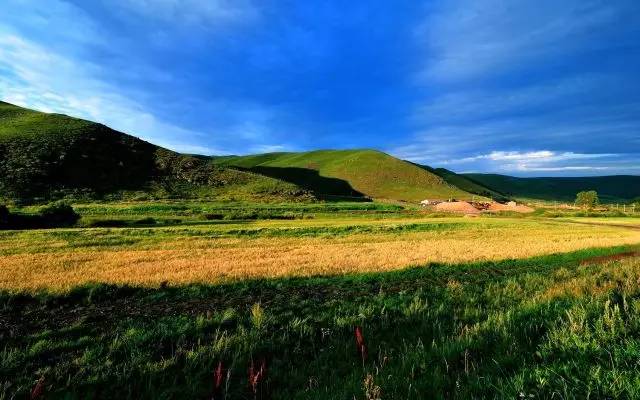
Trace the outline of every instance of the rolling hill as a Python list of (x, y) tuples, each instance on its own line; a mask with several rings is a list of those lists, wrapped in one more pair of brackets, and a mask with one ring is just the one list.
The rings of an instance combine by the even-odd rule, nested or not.
[(321, 196), (346, 196), (359, 197), (364, 196), (380, 199), (390, 199), (414, 202), (429, 198), (440, 199), (456, 198), (461, 199), (469, 199), (472, 195), (448, 183), (439, 176), (414, 164), (401, 160), (379, 151), (364, 149), (360, 150), (323, 150), (295, 153), (272, 153), (244, 156), (215, 158), (215, 162), (221, 165), (232, 166), (301, 185)]
[(183, 197), (204, 196), (234, 199), (274, 198), (285, 199), (305, 198), (311, 196), (308, 192), (293, 184), (249, 172), (226, 168), (213, 164), (208, 158), (182, 155), (96, 123), (63, 115), (38, 112), (0, 101), (0, 196), (9, 199), (49, 199), (71, 195), (98, 197), (122, 191), (142, 191), (156, 197)]
[(501, 193), (517, 198), (566, 201), (570, 202), (575, 200), (577, 192), (585, 190), (596, 190), (601, 200), (607, 202), (625, 201), (640, 197), (640, 176), (621, 175), (615, 176), (589, 177), (547, 177), (523, 178), (494, 174), (461, 174), (463, 176)]

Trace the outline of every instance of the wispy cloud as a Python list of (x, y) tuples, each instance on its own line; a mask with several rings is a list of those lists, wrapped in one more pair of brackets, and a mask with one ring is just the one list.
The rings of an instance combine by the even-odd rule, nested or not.
[(611, 2), (592, 0), (568, 0), (564, 1), (544, 0), (533, 2), (525, 0), (506, 1), (500, 0), (453, 0), (439, 2), (416, 32), (416, 36), (424, 45), (429, 55), (423, 72), (424, 78), (448, 81), (477, 78), (486, 78), (488, 74), (503, 73), (508, 70), (527, 67), (529, 63), (551, 61), (554, 56), (560, 56), (564, 53), (612, 46), (610, 41), (617, 31), (611, 31), (611, 24), (628, 22), (632, 26), (632, 16), (637, 13), (637, 8), (631, 0)]
[(447, 161), (446, 163), (458, 163), (471, 162), (480, 160), (484, 160), (514, 162), (521, 164), (532, 162), (546, 162), (544, 163), (572, 160), (593, 159), (607, 157), (615, 157), (619, 155), (615, 154), (585, 154), (570, 152), (557, 152), (546, 150), (523, 152), (517, 151), (493, 151), (489, 153), (460, 159)]
[[(528, 174), (541, 172), (596, 173), (604, 172), (609, 173), (632, 173), (640, 168), (635, 161), (640, 159), (640, 153), (623, 153), (619, 154), (603, 153), (585, 153), (561, 152), (548, 150), (524, 151), (503, 151), (497, 150), (484, 154), (480, 154), (462, 158), (441, 160), (436, 164), (465, 172), (474, 171), (468, 167), (474, 165), (476, 173), (479, 170), (491, 172)], [(417, 162), (421, 159), (412, 158), (409, 153), (407, 159)]]
[[(244, 145), (244, 153), (252, 146), (271, 146), (275, 127), (283, 117), (277, 108), (249, 102), (212, 98), (196, 100), (183, 99), (179, 102), (184, 105), (191, 103), (191, 109), (205, 110), (211, 116), (207, 122), (194, 129), (158, 116), (158, 109), (148, 106), (151, 95), (138, 87), (125, 87), (118, 81), (125, 76), (128, 81), (137, 82), (147, 78), (164, 85), (171, 85), (174, 79), (159, 66), (134, 63), (123, 71), (114, 71), (111, 65), (91, 61), (86, 53), (103, 51), (104, 42), (100, 26), (84, 11), (63, 1), (51, 0), (47, 5), (48, 13), (36, 2), (8, 0), (12, 18), (0, 22), (0, 99), (19, 105), (47, 112), (62, 113), (103, 123), (113, 128), (172, 149), (189, 153), (220, 154), (236, 153)], [(154, 18), (168, 18), (174, 11), (183, 13), (184, 23), (200, 23), (226, 20), (250, 14), (248, 2), (213, 2), (137, 1), (131, 0), (120, 5), (134, 8), (141, 13), (155, 13)], [(60, 47), (51, 44), (51, 37), (66, 45)], [(118, 54), (122, 59), (135, 58), (135, 54)], [(179, 108), (168, 112), (179, 118)], [(63, 25), (66, 29), (55, 29)], [(113, 38), (115, 44), (119, 38)]]
[[(53, 0), (44, 3), (33, 0), (3, 0), (3, 17), (0, 24), (6, 28), (13, 28), (13, 30), (26, 32), (31, 36), (37, 36), (42, 43), (46, 43), (49, 48), (58, 49), (67, 48), (78, 43), (97, 45), (108, 42), (106, 35), (89, 15), (80, 8), (67, 1)], [(65, 29), (59, 29), (62, 23)]]
[(173, 24), (181, 24), (211, 29), (226, 25), (247, 22), (252, 20), (258, 16), (258, 8), (248, 0), (123, 0), (112, 6), (118, 7), (122, 10), (137, 16)]
[(99, 67), (95, 65), (79, 63), (0, 28), (0, 70), (9, 72), (0, 75), (0, 98), (19, 105), (49, 112), (63, 113), (103, 123), (119, 130), (133, 134), (162, 145), (192, 140), (201, 134), (159, 120), (141, 105), (123, 96), (114, 88), (92, 76)]
[(296, 151), (290, 146), (285, 144), (281, 144), (279, 145), (262, 145), (254, 146), (251, 148), (251, 152), (254, 153), (266, 153), (279, 152)]
[(516, 151), (495, 151), (485, 154), (454, 160), (443, 161), (442, 165), (458, 165), (475, 162), (483, 162), (490, 165), (494, 170), (511, 171), (592, 171), (611, 169), (609, 166), (595, 165), (575, 165), (575, 162), (582, 162), (599, 163), (604, 158), (615, 162), (622, 156), (618, 154), (586, 154), (570, 152), (556, 152), (548, 150), (541, 150), (537, 151), (524, 152)]

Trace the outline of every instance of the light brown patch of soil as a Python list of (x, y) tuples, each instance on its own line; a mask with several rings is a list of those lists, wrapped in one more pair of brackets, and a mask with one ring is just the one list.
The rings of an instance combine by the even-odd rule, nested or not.
[(481, 212), (469, 203), (462, 201), (457, 201), (455, 202), (445, 202), (437, 204), (434, 208), (438, 211), (447, 212), (452, 212), (468, 214), (478, 214)]
[(495, 203), (491, 203), (487, 210), (493, 212), (506, 211), (510, 211), (522, 213), (530, 213), (536, 211), (532, 208), (527, 206), (522, 205), (510, 206), (505, 204)]

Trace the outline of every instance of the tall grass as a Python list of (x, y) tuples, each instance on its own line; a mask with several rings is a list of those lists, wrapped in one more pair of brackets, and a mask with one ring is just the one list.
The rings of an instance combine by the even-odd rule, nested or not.
[[(46, 397), (57, 398), (210, 398), (218, 388), (215, 377), (223, 376), (223, 398), (352, 399), (461, 398), (636, 398), (640, 393), (638, 350), (640, 346), (640, 288), (640, 260), (634, 257), (609, 263), (603, 257), (626, 249), (614, 248), (521, 260), (444, 266), (381, 274), (353, 275), (344, 277), (249, 281), (230, 285), (151, 289), (99, 286), (83, 287), (63, 296), (0, 295), (0, 306), (8, 329), (3, 331), (4, 346), (0, 353), (0, 399), (27, 395), (43, 375)], [(228, 373), (216, 372), (221, 364)], [(359, 349), (365, 345), (367, 358)]]

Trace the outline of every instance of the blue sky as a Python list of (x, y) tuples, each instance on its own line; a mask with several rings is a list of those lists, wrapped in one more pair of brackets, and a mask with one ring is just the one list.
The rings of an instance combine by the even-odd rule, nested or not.
[(526, 176), (554, 176), (640, 174), (640, 1), (536, 0), (337, 1), (213, 0), (3, 0), (0, 21), (0, 99), (49, 112), (59, 112), (94, 120), (178, 151), (206, 154), (239, 154), (331, 148), (375, 148), (405, 159), (460, 171), (494, 172)]

